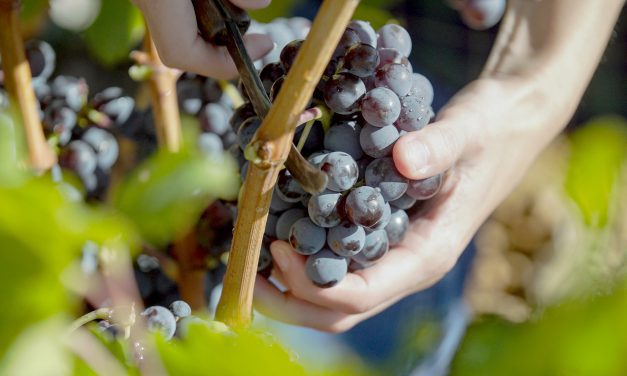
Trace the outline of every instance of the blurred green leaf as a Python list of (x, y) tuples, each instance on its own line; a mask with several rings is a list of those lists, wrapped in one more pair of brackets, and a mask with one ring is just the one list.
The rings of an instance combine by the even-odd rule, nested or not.
[(471, 326), (454, 360), (451, 375), (623, 375), (627, 374), (627, 359), (624, 355), (627, 351), (627, 322), (624, 318), (627, 311), (627, 289), (622, 287), (612, 295), (570, 302), (548, 309), (542, 317), (535, 321), (523, 324), (514, 324), (495, 319), (488, 319)]
[(262, 9), (250, 11), (250, 14), (253, 19), (263, 23), (268, 23), (277, 18), (284, 17), (289, 17), (293, 9), (299, 1), (289, 0), (273, 0), (268, 7)]
[(231, 199), (236, 198), (239, 185), (239, 177), (235, 161), (225, 154), (223, 158), (211, 159), (194, 152), (187, 150), (177, 153), (159, 152), (138, 167), (130, 177), (126, 179), (114, 193), (114, 205), (133, 220), (146, 240), (156, 245), (163, 245), (189, 230), (212, 199), (218, 198)]
[(604, 117), (595, 119), (577, 130), (570, 136), (571, 146), (571, 155), (565, 183), (566, 191), (578, 206), (586, 223), (591, 226), (602, 227), (607, 224), (609, 212), (620, 171), (627, 161), (627, 121), (619, 117)]
[(130, 51), (138, 45), (144, 33), (144, 24), (142, 16), (139, 10), (128, 0), (107, 0), (101, 2), (101, 9), (99, 15), (91, 26), (86, 30), (84, 35), (87, 47), (92, 54), (101, 62), (106, 65), (113, 65), (119, 63), (128, 59)]

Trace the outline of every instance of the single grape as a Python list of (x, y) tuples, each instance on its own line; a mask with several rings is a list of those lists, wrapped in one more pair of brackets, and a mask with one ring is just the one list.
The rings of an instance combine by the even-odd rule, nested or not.
[(246, 146), (251, 142), (256, 132), (261, 125), (261, 119), (258, 117), (251, 117), (243, 122), (240, 127), (237, 133), (238, 139), (238, 144), (242, 150), (245, 150)]
[(368, 186), (380, 188), (383, 198), (387, 201), (392, 201), (398, 199), (406, 192), (408, 185), (408, 179), (401, 175), (396, 168), (393, 159), (389, 157), (376, 159), (370, 163), (365, 172), (365, 181)]
[(321, 250), (326, 242), (326, 230), (318, 226), (307, 217), (298, 220), (293, 224), (290, 230), (289, 241), (296, 252), (303, 255), (311, 255), (316, 253)]
[(367, 233), (364, 247), (363, 250), (350, 258), (362, 265), (367, 265), (380, 259), (387, 254), (389, 247), (389, 242), (387, 234), (384, 230), (375, 230)]
[(176, 318), (182, 318), (190, 316), (192, 314), (192, 310), (188, 303), (182, 300), (177, 300), (173, 302), (172, 302), (169, 307), (170, 310)]
[(393, 48), (399, 51), (403, 56), (407, 57), (410, 55), (412, 47), (412, 42), (409, 33), (401, 26), (393, 24), (386, 24), (378, 30), (378, 48)]
[(427, 105), (431, 105), (434, 97), (434, 92), (433, 87), (429, 80), (424, 76), (418, 73), (412, 73), (412, 87), (408, 95), (413, 96), (418, 98)]
[(58, 137), (58, 141), (60, 145), (66, 145), (70, 140), (72, 136), (72, 131), (77, 123), (78, 117), (76, 112), (70, 108), (65, 106), (63, 101), (57, 101), (52, 102), (46, 109), (42, 120), (42, 124), (47, 136), (54, 134)]
[(409, 181), (409, 185), (407, 191), (407, 195), (417, 200), (425, 200), (430, 198), (436, 195), (440, 190), (442, 185), (443, 179), (443, 174), (442, 173), (425, 179), (419, 180), (413, 180)]
[(271, 88), (269, 96), (270, 100), (273, 102), (275, 101), (285, 80), (285, 76), (281, 76), (274, 82)]
[(351, 156), (343, 152), (331, 152), (326, 157), (320, 167), (320, 169), (328, 175), (327, 189), (338, 192), (341, 192), (350, 189), (357, 181), (359, 173), (357, 164)]
[(147, 326), (150, 331), (160, 332), (167, 341), (173, 337), (176, 330), (176, 320), (174, 315), (171, 311), (164, 307), (158, 306), (152, 306), (145, 309), (141, 314), (146, 320)]
[(328, 228), (336, 226), (341, 223), (342, 218), (341, 217), (338, 206), (340, 203), (341, 193), (326, 190), (320, 194), (312, 195), (310, 198), (307, 206), (310, 219), (317, 225), (321, 227)]
[(380, 127), (393, 124), (397, 119), (400, 113), (401, 104), (398, 96), (390, 89), (382, 87), (378, 87), (367, 92), (361, 101), (360, 106), (361, 111), (364, 118), (369, 124)]
[(286, 45), (282, 50), (280, 54), (280, 60), (285, 71), (288, 72), (292, 66), (301, 47), (305, 40), (294, 40)]
[(395, 207), (400, 209), (407, 210), (414, 206), (417, 200), (413, 198), (406, 193), (404, 195), (399, 198), (395, 200), (390, 202), (391, 205)]
[(358, 77), (349, 73), (339, 73), (328, 80), (324, 88), (324, 100), (328, 107), (334, 112), (341, 114), (350, 114), (356, 112), (358, 109), (358, 102), (366, 93), (366, 89), (362, 80)]
[(411, 71), (401, 64), (391, 63), (393, 64), (388, 64), (376, 70), (375, 77), (375, 85), (378, 87), (384, 87), (391, 90), (400, 97), (407, 95), (412, 87), (412, 81), (411, 79), (412, 75)]
[(203, 99), (203, 83), (199, 77), (192, 75), (183, 75), (177, 82), (176, 87), (179, 106), (182, 112), (194, 116), (196, 116), (202, 107)]
[(201, 109), (199, 119), (201, 128), (203, 132), (211, 132), (221, 136), (228, 132), (230, 130), (229, 121), (230, 114), (225, 107), (217, 103), (209, 103)]
[(366, 186), (362, 186), (354, 189), (350, 192), (346, 199), (345, 210), (348, 217), (354, 224), (369, 227), (376, 225), (381, 219), (384, 213), (385, 202), (379, 190), (375, 188)]
[(264, 240), (262, 243), (257, 269), (258, 273), (267, 278), (269, 277), (272, 271), (273, 261), (271, 253), (269, 247), (269, 243)]
[(63, 167), (68, 168), (76, 172), (80, 175), (85, 175), (93, 173), (97, 165), (97, 158), (96, 153), (92, 147), (84, 141), (78, 140), (73, 140), (64, 148), (63, 148), (59, 156), (59, 164)]
[(350, 29), (346, 29), (343, 34), (339, 42), (333, 55), (333, 58), (337, 58), (345, 55), (348, 49), (353, 46), (361, 42), (359, 35), (355, 31)]
[(275, 62), (273, 63), (266, 64), (259, 74), (261, 81), (266, 92), (269, 96), (273, 83), (285, 74), (285, 70), (280, 62)]
[(308, 162), (312, 164), (313, 166), (320, 167), (324, 161), (327, 156), (331, 151), (327, 150), (322, 150), (324, 151), (320, 151), (312, 153), (308, 158)]
[(288, 240), (289, 238), (290, 230), (293, 224), (298, 220), (307, 216), (307, 214), (304, 209), (298, 207), (287, 210), (280, 215), (277, 220), (276, 227), (276, 238), (280, 240)]
[(119, 147), (116, 139), (109, 131), (95, 127), (89, 127), (81, 137), (81, 140), (87, 143), (95, 150), (97, 158), (97, 166), (104, 170), (108, 171), (118, 159), (119, 153)]
[(394, 246), (398, 244), (402, 241), (409, 226), (409, 218), (404, 210), (396, 208), (392, 208), (391, 217), (385, 229), (388, 236), (390, 246)]
[(229, 96), (225, 95), (220, 84), (218, 80), (216, 80), (209, 78), (205, 78), (202, 87), (202, 94), (201, 99), (202, 97), (203, 102), (215, 103), (223, 101), (225, 97)]
[(301, 201), (306, 194), (306, 193), (300, 185), (294, 178), (286, 168), (280, 171), (275, 188), (275, 192), (282, 200), (287, 202), (294, 203)]
[[(311, 127), (308, 134), (304, 144), (301, 150), (301, 154), (308, 155), (313, 153), (324, 148), (324, 144), (325, 132), (323, 127), (320, 122), (314, 122)], [(303, 126), (298, 128), (294, 136), (293, 142), (297, 144), (300, 140), (304, 133), (305, 127)]]
[(275, 213), (284, 211), (291, 208), (293, 205), (293, 203), (286, 202), (279, 197), (278, 195), (274, 194), (273, 193), (270, 205), (270, 212)]
[(125, 95), (122, 89), (118, 87), (109, 87), (98, 93), (93, 97), (92, 104), (95, 109), (105, 114), (110, 121), (120, 125), (126, 123), (132, 115), (135, 108), (135, 102), (133, 98)]
[(477, 30), (484, 30), (495, 26), (501, 19), (506, 8), (506, 0), (467, 0), (459, 11), (464, 23), (471, 28)]
[(395, 124), (399, 130), (403, 130), (408, 132), (420, 130), (428, 124), (431, 118), (431, 107), (415, 96), (406, 96), (401, 99), (401, 111), (399, 117), (395, 123)]
[(359, 159), (364, 155), (359, 141), (359, 137), (361, 130), (361, 126), (360, 126), (354, 122), (351, 123), (347, 122), (343, 122), (338, 124), (331, 126), (325, 135), (324, 140), (324, 148), (333, 151), (339, 151), (347, 153), (355, 160)]
[(210, 157), (217, 157), (221, 156), (224, 150), (224, 145), (222, 139), (217, 135), (213, 133), (201, 133), (198, 137), (198, 146), (201, 152)]
[(381, 68), (386, 65), (391, 64), (402, 64), (404, 56), (397, 50), (392, 48), (380, 48), (378, 49), (380, 60), (377, 69)]
[(380, 220), (374, 225), (369, 228), (371, 230), (381, 230), (385, 228), (389, 222), (391, 217), (391, 206), (390, 204), (386, 202), (383, 209), (383, 214)]
[(31, 72), (33, 86), (37, 86), (46, 82), (51, 77), (56, 65), (56, 54), (53, 48), (47, 42), (39, 40), (31, 40), (25, 44), (25, 54), (29, 64)]
[(395, 126), (391, 125), (383, 127), (376, 127), (368, 124), (362, 128), (360, 135), (360, 144), (364, 152), (371, 157), (375, 158), (379, 158), (387, 156), (391, 154), (394, 144), (400, 136), (399, 132)]
[(268, 214), (265, 229), (264, 234), (270, 237), (275, 238), (277, 237), (276, 229), (277, 227), (278, 216), (275, 214)]
[(325, 249), (317, 253), (308, 257), (305, 266), (305, 271), (307, 276), (316, 286), (324, 288), (329, 288), (334, 286), (345, 278), (348, 271), (348, 263), (347, 259), (334, 253), (330, 249)]
[(88, 86), (84, 79), (68, 76), (56, 76), (50, 87), (52, 96), (55, 98), (63, 99), (70, 108), (77, 112), (81, 110), (81, 109), (87, 101), (88, 91)]
[(331, 227), (328, 231), (327, 236), (327, 243), (332, 250), (337, 254), (344, 257), (349, 257), (358, 253), (363, 249), (366, 239), (366, 234), (364, 228), (349, 222), (344, 222), (338, 226)]
[(360, 20), (352, 20), (347, 27), (347, 28), (356, 32), (361, 42), (376, 48), (377, 46), (377, 36), (375, 31), (372, 27), (369, 22)]
[(231, 117), (230, 121), (231, 129), (235, 132), (237, 132), (243, 122), (248, 119), (252, 117), (257, 116), (252, 105), (249, 101), (245, 103), (236, 109)]
[(348, 51), (344, 59), (344, 67), (351, 73), (359, 77), (367, 77), (373, 75), (379, 63), (379, 55), (375, 47), (367, 44), (361, 43), (351, 47)]

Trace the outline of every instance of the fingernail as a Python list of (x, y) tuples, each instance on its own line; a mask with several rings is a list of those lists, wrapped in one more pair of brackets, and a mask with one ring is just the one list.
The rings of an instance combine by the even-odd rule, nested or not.
[(287, 272), (289, 267), (290, 259), (290, 255), (287, 253), (292, 251), (288, 247), (281, 243), (276, 243), (271, 246), (271, 252), (274, 260), (279, 267), (282, 272)]

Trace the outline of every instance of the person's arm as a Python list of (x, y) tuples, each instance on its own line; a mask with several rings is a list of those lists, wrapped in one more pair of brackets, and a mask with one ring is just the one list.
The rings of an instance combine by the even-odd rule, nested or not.
[[(225, 48), (212, 45), (203, 40), (198, 33), (197, 24), (192, 2), (188, 0), (133, 0), (143, 13), (162, 61), (168, 66), (216, 78), (232, 78), (238, 75), (236, 68)], [(271, 51), (274, 46), (272, 40), (267, 36), (258, 34), (244, 35), (245, 45), (252, 59), (256, 60)], [(255, 9), (267, 6), (271, 0), (230, 0), (236, 5), (245, 9)]]
[(457, 94), (438, 115), (436, 122), (419, 131), (406, 134), (396, 144), (393, 155), (397, 167), (407, 178), (420, 179), (448, 171), (442, 190), (412, 222), (403, 243), (393, 249), (373, 267), (350, 274), (338, 285), (327, 289), (318, 288), (308, 281), (304, 272), (304, 258), (293, 252), (286, 242), (273, 242), (271, 250), (279, 270), (278, 274), (290, 290), (283, 294), (262, 277), (257, 278), (255, 305), (264, 314), (292, 323), (332, 332), (342, 332), (381, 311), (405, 296), (431, 286), (450, 270), (481, 224), (500, 202), (508, 195), (543, 148), (563, 129), (575, 110), (603, 53), (623, 4), (624, 0), (511, 0), (492, 53), (480, 77)]

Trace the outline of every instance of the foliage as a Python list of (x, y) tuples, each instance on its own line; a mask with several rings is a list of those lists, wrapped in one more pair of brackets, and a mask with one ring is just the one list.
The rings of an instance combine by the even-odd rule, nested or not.
[(138, 45), (144, 33), (144, 24), (142, 16), (138, 9), (132, 5), (129, 0), (107, 0), (101, 2), (101, 9), (99, 15), (91, 26), (86, 30), (84, 35), (87, 47), (92, 54), (102, 63), (106, 65), (113, 65), (119, 63), (128, 59), (130, 51)]

